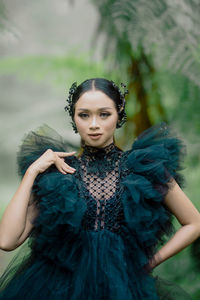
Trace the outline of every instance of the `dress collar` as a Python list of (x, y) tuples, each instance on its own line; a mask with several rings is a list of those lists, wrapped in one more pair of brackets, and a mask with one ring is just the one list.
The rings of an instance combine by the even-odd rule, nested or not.
[(100, 158), (104, 158), (113, 154), (117, 152), (121, 151), (115, 144), (114, 142), (113, 142), (108, 145), (104, 147), (100, 148), (92, 146), (86, 145), (83, 146), (83, 151), (82, 156), (85, 156), (93, 158), (96, 157)]
[(86, 170), (87, 174), (96, 174), (99, 178), (104, 179), (107, 175), (108, 173), (114, 171), (112, 170), (116, 168), (117, 161), (119, 160), (122, 150), (116, 146), (114, 142), (113, 142), (108, 145), (102, 148), (93, 147), (93, 146), (84, 145), (82, 154), (80, 158), (82, 163)]

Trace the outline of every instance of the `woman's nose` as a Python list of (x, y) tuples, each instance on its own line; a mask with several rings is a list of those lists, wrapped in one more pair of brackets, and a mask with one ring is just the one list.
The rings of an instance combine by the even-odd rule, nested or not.
[(99, 127), (97, 123), (96, 117), (95, 116), (92, 120), (91, 125), (90, 127), (94, 128)]

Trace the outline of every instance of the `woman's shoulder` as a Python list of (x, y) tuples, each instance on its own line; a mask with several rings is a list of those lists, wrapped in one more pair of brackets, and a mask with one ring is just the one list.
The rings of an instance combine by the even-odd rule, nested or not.
[[(77, 151), (78, 147), (73, 144), (68, 140), (64, 138), (54, 129), (47, 124), (43, 123), (43, 124), (36, 128), (37, 129), (32, 130), (27, 133), (25, 133), (18, 148), (16, 157), (17, 163), (18, 173), (20, 177), (23, 177), (28, 167), (48, 149), (52, 149), (54, 151), (62, 152), (66, 152)], [(47, 172), (55, 169), (52, 165)], [(76, 160), (76, 157), (68, 159), (71, 160)]]
[(144, 149), (150, 147), (148, 146), (156, 145), (160, 145), (162, 144), (169, 148), (175, 146), (175, 144), (180, 147), (185, 147), (183, 140), (179, 135), (177, 131), (174, 127), (170, 125), (165, 122), (161, 122), (159, 123), (154, 125), (145, 130), (135, 138), (131, 146), (131, 150)]
[(180, 138), (178, 134), (173, 127), (169, 125), (164, 122), (161, 122), (151, 127), (144, 131), (134, 140), (130, 149), (124, 152), (124, 156), (126, 157), (126, 162), (129, 169), (133, 172), (141, 175), (145, 175), (149, 180), (154, 181), (166, 183), (172, 176), (180, 185), (183, 184), (183, 177), (180, 172), (184, 168), (183, 164), (186, 153), (186, 146), (182, 138)]

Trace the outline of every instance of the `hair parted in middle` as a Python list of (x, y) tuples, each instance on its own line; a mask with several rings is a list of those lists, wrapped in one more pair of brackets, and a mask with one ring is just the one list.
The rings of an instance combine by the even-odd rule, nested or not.
[(121, 87), (124, 89), (123, 93), (120, 89), (112, 80), (108, 80), (104, 78), (92, 78), (84, 81), (79, 85), (78, 84), (78, 87), (76, 82), (74, 82), (69, 90), (69, 94), (67, 100), (68, 105), (64, 107), (65, 111), (69, 111), (68, 112), (72, 120), (71, 122), (73, 129), (76, 133), (78, 132), (74, 120), (75, 108), (75, 104), (81, 96), (84, 93), (93, 89), (101, 91), (114, 101), (116, 109), (118, 113), (119, 119), (116, 128), (120, 128), (126, 121), (127, 120), (127, 116), (125, 110), (125, 95), (128, 94), (128, 91), (125, 84), (121, 83)]

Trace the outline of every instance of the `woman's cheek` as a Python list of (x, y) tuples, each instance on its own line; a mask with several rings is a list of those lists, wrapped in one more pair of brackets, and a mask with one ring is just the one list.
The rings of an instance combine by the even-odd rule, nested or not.
[(114, 130), (116, 127), (117, 119), (114, 118), (111, 120), (110, 121), (107, 125), (107, 129)]
[(79, 120), (76, 122), (77, 129), (81, 132), (84, 132), (86, 127), (86, 125), (83, 121)]

